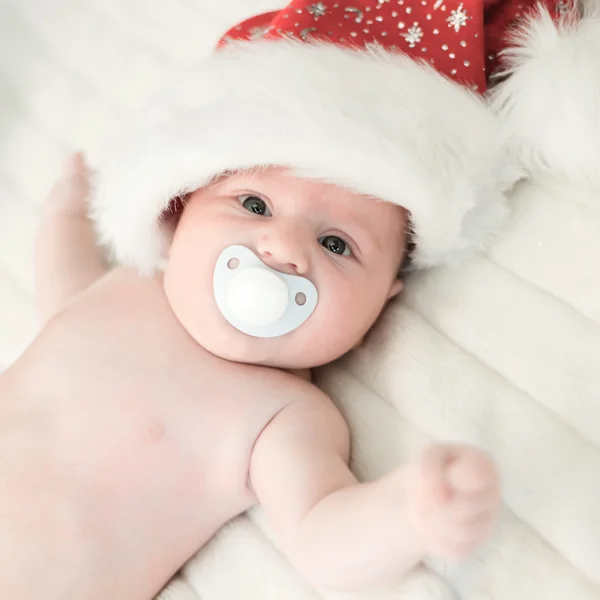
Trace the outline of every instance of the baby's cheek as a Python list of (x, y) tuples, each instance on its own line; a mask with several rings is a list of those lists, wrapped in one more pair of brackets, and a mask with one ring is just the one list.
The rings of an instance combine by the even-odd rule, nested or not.
[(164, 289), (171, 308), (176, 317), (187, 331), (191, 334), (202, 326), (202, 322), (210, 308), (207, 304), (207, 298), (205, 277), (201, 270), (194, 270), (187, 258), (180, 262), (175, 256), (167, 266), (164, 281)]
[(366, 335), (377, 319), (385, 301), (384, 296), (376, 282), (368, 281), (361, 281), (359, 285), (348, 286), (335, 303), (335, 322), (340, 331), (340, 335), (344, 337), (344, 341), (353, 347)]
[(331, 354), (342, 355), (352, 349), (360, 340), (368, 328), (370, 319), (368, 315), (366, 304), (360, 295), (352, 294), (350, 290), (328, 297), (323, 303), (322, 310), (315, 328), (321, 344), (326, 347)]

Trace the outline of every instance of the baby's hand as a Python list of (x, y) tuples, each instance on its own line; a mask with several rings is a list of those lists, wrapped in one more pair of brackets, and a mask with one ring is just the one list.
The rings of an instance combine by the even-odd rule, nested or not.
[(500, 503), (500, 488), (498, 474), (491, 460), (483, 453), (471, 447), (439, 444), (431, 447), (422, 454), (409, 490), (409, 507), (414, 524), (426, 554), (446, 559), (460, 559), (472, 552), (488, 538), (498, 515)]
[(75, 216), (86, 216), (87, 212), (87, 201), (89, 190), (89, 172), (84, 162), (83, 154), (77, 153), (68, 158), (63, 168), (63, 172), (58, 180), (53, 187), (49, 195), (44, 209), (45, 213), (56, 214), (58, 213)]

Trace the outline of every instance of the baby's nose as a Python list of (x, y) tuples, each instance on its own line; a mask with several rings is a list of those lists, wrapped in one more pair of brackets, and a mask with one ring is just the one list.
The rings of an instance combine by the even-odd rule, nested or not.
[(270, 267), (289, 274), (305, 274), (309, 269), (308, 246), (308, 236), (299, 226), (288, 224), (289, 225), (272, 227), (261, 236), (257, 244), (257, 252), (260, 258)]

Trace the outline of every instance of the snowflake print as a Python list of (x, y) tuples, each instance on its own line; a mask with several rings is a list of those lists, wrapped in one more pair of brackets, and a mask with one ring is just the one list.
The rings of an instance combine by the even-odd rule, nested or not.
[(364, 13), (360, 9), (353, 7), (346, 7), (345, 10), (346, 13), (353, 14), (355, 15), (355, 22), (357, 23), (361, 23), (364, 17)]
[(316, 20), (320, 17), (324, 16), (328, 10), (326, 6), (323, 2), (318, 2), (309, 6), (308, 11)]
[(408, 43), (410, 48), (414, 48), (416, 44), (420, 42), (423, 36), (423, 30), (419, 27), (417, 23), (416, 23), (408, 29), (406, 33), (402, 34)]
[(300, 36), (302, 40), (307, 40), (311, 33), (317, 31), (317, 28), (313, 27), (307, 27), (300, 32)]
[(462, 2), (456, 10), (451, 11), (451, 15), (446, 19), (448, 23), (448, 27), (453, 28), (455, 32), (459, 32), (460, 28), (466, 25), (469, 18), (467, 12), (464, 8)]

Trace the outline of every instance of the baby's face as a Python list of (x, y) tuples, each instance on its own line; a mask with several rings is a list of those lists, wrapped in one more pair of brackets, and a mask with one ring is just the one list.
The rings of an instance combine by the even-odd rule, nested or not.
[[(191, 194), (175, 230), (164, 280), (165, 289), (173, 311), (191, 336), (202, 346), (214, 354), (229, 360), (292, 369), (318, 366), (336, 359), (357, 345), (375, 321), (388, 299), (400, 291), (399, 268), (403, 257), (405, 242), (406, 217), (402, 208), (365, 197), (334, 185), (299, 178), (284, 169), (272, 167), (258, 172), (239, 172)], [(242, 333), (229, 324), (218, 309), (213, 292), (213, 275), (218, 256), (229, 245), (245, 245), (272, 269), (310, 279), (318, 290), (318, 303), (312, 315), (296, 330), (276, 338), (258, 338)]]

